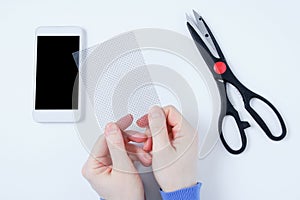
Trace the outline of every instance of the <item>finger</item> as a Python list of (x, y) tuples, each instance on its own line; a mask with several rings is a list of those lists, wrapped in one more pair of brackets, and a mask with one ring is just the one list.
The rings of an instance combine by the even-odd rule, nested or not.
[(125, 130), (126, 129), (132, 124), (133, 120), (133, 116), (130, 114), (127, 115), (119, 119), (116, 123), (118, 127), (122, 130)]
[(151, 152), (152, 150), (152, 137), (149, 137), (145, 143), (144, 144), (143, 150), (145, 150), (147, 152)]
[(136, 123), (139, 127), (144, 128), (146, 128), (145, 135), (149, 136), (148, 137), (147, 141), (144, 144), (144, 145), (143, 149), (148, 152), (150, 152), (152, 149), (152, 139), (149, 127), (148, 114), (147, 114), (143, 116), (136, 121)]
[(148, 116), (150, 132), (151, 132), (153, 143), (153, 151), (157, 151), (162, 149), (165, 147), (170, 146), (170, 143), (168, 134), (166, 121), (166, 117), (164, 113), (163, 109), (157, 106), (155, 106), (150, 109)]
[(147, 167), (151, 166), (152, 162), (152, 158), (151, 161), (147, 162), (149, 161), (145, 162), (143, 162), (134, 154), (128, 154), (129, 158), (134, 162), (138, 162), (142, 164), (143, 166)]
[(151, 134), (149, 128), (147, 128), (145, 132), (146, 133), (142, 133), (135, 131), (127, 130), (129, 131), (124, 131), (123, 135), (124, 135), (125, 138), (126, 136), (125, 143), (131, 142), (130, 141), (138, 143), (144, 143), (143, 150), (149, 152), (152, 150), (152, 139)]
[(127, 151), (128, 149), (129, 156), (130, 156), (136, 160), (134, 161), (138, 161), (140, 162), (145, 166), (150, 166), (152, 162), (152, 156), (141, 148), (133, 144), (127, 144), (126, 147)]
[(120, 129), (122, 133), (123, 134), (124, 134), (124, 139), (125, 143), (129, 142), (128, 138), (125, 136), (126, 134), (124, 132), (125, 128), (126, 129), (132, 124), (133, 120), (133, 116), (130, 114), (127, 115), (119, 119), (116, 123), (117, 125)]
[(106, 126), (105, 131), (105, 135), (109, 151), (111, 156), (113, 167), (116, 169), (124, 171), (131, 171), (134, 169), (133, 164), (129, 157), (125, 148), (124, 140), (121, 131), (118, 126), (114, 123), (110, 123)]
[(92, 156), (97, 159), (107, 156), (109, 152), (108, 147), (106, 141), (106, 137), (105, 139), (104, 135), (100, 135), (93, 147), (91, 152), (91, 156)]
[(136, 123), (139, 127), (144, 128), (148, 126), (149, 125), (148, 120), (148, 114), (146, 114), (140, 118), (136, 121)]
[[(98, 159), (102, 157), (107, 156), (109, 151), (108, 152), (108, 147), (106, 141), (105, 142), (105, 138), (102, 134), (97, 140), (92, 149), (91, 154), (94, 158)], [(119, 129), (123, 130), (127, 128), (132, 124), (133, 118), (131, 114), (128, 114), (120, 119), (116, 122), (119, 127), (122, 127)]]
[(180, 112), (173, 106), (167, 106), (163, 108), (164, 112), (166, 116), (168, 125), (171, 125), (169, 126), (173, 127), (182, 123), (183, 118)]
[(143, 134), (136, 131), (130, 131), (132, 130), (127, 131), (123, 131), (126, 129), (132, 124), (133, 120), (133, 116), (130, 114), (128, 114), (120, 119), (116, 122), (117, 126), (121, 129), (122, 133), (125, 138), (125, 142), (127, 142), (131, 141), (139, 143), (144, 142), (147, 140), (147, 137)]
[(112, 162), (109, 156), (108, 157), (109, 153), (108, 147), (106, 143), (105, 137), (103, 135), (99, 137), (92, 150), (84, 167), (82, 172), (85, 177), (88, 177), (91, 171), (97, 169), (97, 172), (100, 173), (105, 172), (108, 166), (109, 166), (113, 163)]
[(170, 132), (170, 140), (176, 140), (180, 138), (184, 139), (189, 140), (192, 138), (194, 138), (195, 134), (197, 134), (196, 130), (194, 130), (192, 126), (188, 123), (179, 111), (173, 106), (167, 106), (163, 108), (166, 115), (167, 121), (168, 126), (169, 124)]
[[(182, 116), (180, 112), (173, 106), (166, 106), (164, 107), (163, 108), (164, 112), (166, 116), (167, 121), (170, 126), (175, 126), (182, 121)], [(136, 123), (139, 127), (144, 128), (148, 126), (149, 124), (148, 117), (148, 113), (137, 120)]]
[(127, 141), (131, 141), (139, 143), (146, 142), (148, 138), (148, 136), (143, 133), (137, 132), (139, 131), (127, 130), (128, 131), (123, 131), (124, 138), (125, 137), (129, 140)]
[(147, 127), (145, 133), (146, 137), (147, 135), (147, 139), (144, 143), (144, 145), (143, 149), (148, 152), (150, 152), (152, 149), (152, 138), (151, 133), (149, 127)]

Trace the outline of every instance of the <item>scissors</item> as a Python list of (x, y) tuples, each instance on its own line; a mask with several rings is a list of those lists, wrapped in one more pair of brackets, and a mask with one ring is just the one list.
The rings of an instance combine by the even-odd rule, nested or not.
[[(238, 112), (233, 106), (228, 97), (226, 86), (228, 83), (234, 86), (241, 94), (245, 108), (270, 139), (276, 141), (282, 140), (286, 135), (286, 126), (282, 117), (276, 108), (266, 99), (250, 90), (239, 81), (233, 73), (228, 64), (214, 36), (204, 20), (197, 12), (193, 11), (194, 19), (187, 14), (187, 26), (192, 37), (199, 51), (207, 65), (213, 76), (218, 88), (221, 100), (221, 111), (219, 117), (218, 127), (220, 138), (226, 150), (233, 154), (240, 154), (245, 150), (247, 143), (247, 138), (244, 130), (251, 126), (249, 122), (241, 120)], [(281, 125), (281, 134), (276, 136), (272, 133), (260, 115), (251, 107), (250, 102), (252, 99), (256, 99), (260, 100), (270, 107), (276, 115)], [(239, 131), (241, 140), (241, 147), (238, 149), (234, 149), (228, 145), (224, 137), (222, 127), (223, 121), (226, 116), (232, 116), (234, 119)]]

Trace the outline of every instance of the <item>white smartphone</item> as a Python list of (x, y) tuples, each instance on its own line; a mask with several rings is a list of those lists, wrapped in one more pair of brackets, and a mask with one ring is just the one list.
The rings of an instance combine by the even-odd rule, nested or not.
[[(40, 27), (36, 29), (35, 48), (35, 62), (34, 85), (34, 104), (33, 117), (36, 122), (75, 122), (80, 120), (82, 109), (81, 84), (79, 74), (80, 67), (76, 64), (81, 62), (74, 59), (72, 54), (83, 49), (85, 45), (85, 31), (79, 27)], [(80, 59), (79, 55), (76, 59)]]

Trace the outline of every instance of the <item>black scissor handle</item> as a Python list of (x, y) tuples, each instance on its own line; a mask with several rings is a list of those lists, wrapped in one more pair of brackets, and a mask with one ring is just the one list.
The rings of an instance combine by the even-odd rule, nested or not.
[[(231, 103), (227, 99), (227, 105), (225, 115), (221, 116), (220, 115), (219, 123), (219, 127), (220, 137), (223, 144), (227, 151), (233, 154), (238, 154), (242, 153), (245, 149), (247, 145), (247, 139), (245, 131), (246, 128), (250, 127), (250, 125), (248, 122), (242, 121), (241, 120), (238, 113), (234, 108)], [(239, 132), (239, 133), (241, 140), (241, 147), (238, 149), (234, 149), (230, 147), (224, 137), (223, 130), (223, 122), (226, 116), (232, 116), (234, 119), (237, 125)]]
[[(271, 104), (268, 100), (261, 96), (249, 90), (245, 93), (246, 98), (244, 103), (246, 109), (252, 117), (262, 129), (265, 133), (271, 140), (278, 141), (283, 139), (286, 135), (287, 130), (283, 119), (279, 112), (272, 103)], [(275, 136), (270, 130), (264, 121), (255, 110), (251, 107), (250, 103), (252, 99), (256, 99), (260, 100), (268, 106), (276, 115), (280, 123), (282, 132), (281, 133), (279, 136)]]

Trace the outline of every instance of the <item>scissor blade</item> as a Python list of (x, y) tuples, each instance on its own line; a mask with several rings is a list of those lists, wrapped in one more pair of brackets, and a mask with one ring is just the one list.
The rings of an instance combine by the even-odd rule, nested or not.
[(202, 34), (203, 35), (205, 35), (205, 27), (200, 25), (202, 17), (194, 10), (193, 11), (194, 16), (196, 23), (196, 24), (198, 28)]
[(194, 10), (193, 9), (193, 13), (196, 19), (202, 18), (201, 17), (201, 15), (200, 15)]
[(200, 30), (195, 22), (195, 21), (191, 16), (186, 13), (186, 17), (187, 21), (193, 28), (197, 33), (199, 36), (202, 35), (201, 31)]
[(192, 17), (187, 14), (186, 15), (187, 20), (188, 22), (194, 29), (201, 38), (202, 40), (206, 45), (209, 50), (212, 54), (214, 56), (217, 58), (221, 58), (220, 57), (211, 38), (209, 33), (206, 28), (203, 22), (203, 18), (197, 12), (193, 10), (193, 12), (194, 16)]

